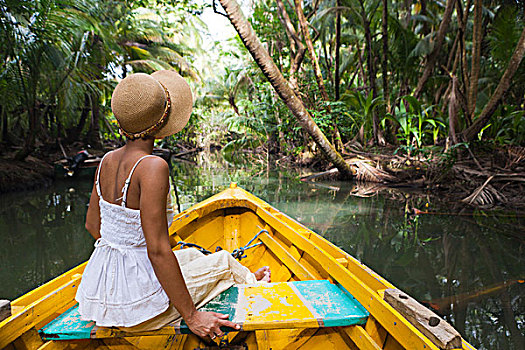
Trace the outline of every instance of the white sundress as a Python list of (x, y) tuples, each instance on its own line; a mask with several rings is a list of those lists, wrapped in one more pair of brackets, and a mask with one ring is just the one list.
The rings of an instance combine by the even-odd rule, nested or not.
[[(121, 205), (110, 203), (102, 198), (99, 181), (102, 164), (107, 153), (101, 161), (96, 181), (96, 189), (99, 197), (100, 217), (100, 237), (95, 243), (95, 248), (85, 269), (75, 298), (78, 303), (81, 319), (95, 321), (97, 326), (112, 327), (133, 327), (151, 319), (167, 310), (170, 305), (168, 297), (157, 278), (147, 254), (146, 242), (141, 225), (140, 210), (126, 208), (127, 192), (132, 175), (138, 164), (150, 154), (141, 158), (133, 166), (122, 190), (123, 196)], [(174, 252), (179, 262), (184, 279), (194, 303), (199, 307), (236, 283), (255, 283), (255, 276), (225, 251), (206, 256), (194, 249), (185, 249)], [(168, 221), (173, 218), (173, 212), (168, 211)]]
[(99, 180), (104, 157), (100, 164), (99, 170), (96, 181), (96, 188), (99, 199), (101, 225), (100, 230), (101, 237), (95, 243), (95, 249), (85, 269), (77, 292), (76, 299), (79, 303), (79, 312), (83, 320), (94, 320), (98, 326), (132, 326), (149, 319), (165, 311), (169, 304), (169, 300), (157, 278), (147, 254), (146, 243), (141, 225), (140, 210), (131, 209), (126, 207), (127, 192), (132, 175), (137, 166), (146, 156), (139, 159), (132, 168), (122, 190), (123, 196), (121, 205), (110, 203), (102, 198)]

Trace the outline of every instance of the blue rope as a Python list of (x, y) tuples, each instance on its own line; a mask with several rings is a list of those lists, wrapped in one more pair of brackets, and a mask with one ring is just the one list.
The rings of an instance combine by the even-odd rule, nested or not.
[(245, 246), (239, 248), (234, 250), (231, 254), (234, 258), (240, 260), (247, 257), (248, 256), (244, 255), (245, 250), (247, 250), (253, 248), (262, 244), (262, 242), (259, 242), (251, 245), (252, 242), (256, 239), (257, 239), (260, 234), (264, 232), (269, 234), (269, 232), (265, 229), (263, 229), (257, 233)]
[(200, 246), (196, 244), (191, 243), (187, 243), (183, 241), (179, 241), (175, 246), (179, 245), (180, 243), (181, 247), (180, 249), (184, 249), (186, 247), (192, 247), (196, 248), (204, 254), (207, 255), (211, 254), (211, 252)]
[[(270, 234), (266, 229), (262, 229), (244, 246), (234, 250), (231, 254), (234, 258), (240, 260), (248, 256), (243, 254), (246, 250), (251, 249), (258, 246), (262, 244), (262, 241), (254, 244), (250, 244), (256, 239), (257, 239), (260, 234), (264, 232)], [(180, 249), (184, 249), (186, 247), (192, 247), (196, 248), (204, 254), (207, 255), (211, 254), (211, 252), (200, 246), (196, 244), (192, 243), (187, 243), (183, 241), (180, 241), (174, 246), (181, 245)], [(217, 247), (215, 252), (222, 250), (222, 247)]]

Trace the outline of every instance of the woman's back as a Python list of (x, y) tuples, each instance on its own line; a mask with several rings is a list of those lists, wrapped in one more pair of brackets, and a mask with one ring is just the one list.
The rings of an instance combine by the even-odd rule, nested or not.
[[(156, 157), (138, 153), (139, 157), (126, 156), (124, 149), (109, 153), (102, 159), (95, 185), (99, 199), (100, 223), (100, 237), (95, 244), (96, 248), (85, 270), (77, 297), (80, 304), (80, 312), (84, 318), (96, 321), (98, 326), (132, 326), (151, 318), (166, 310), (168, 303), (168, 298), (157, 279), (147, 253), (146, 242), (141, 223), (139, 177), (135, 175), (140, 163), (149, 157)], [(136, 196), (130, 200), (136, 200), (137, 209), (128, 207), (128, 197), (130, 188), (135, 188)], [(106, 199), (107, 193), (112, 193), (111, 200)], [(147, 169), (146, 165), (140, 168)]]
[[(134, 150), (130, 151), (121, 148), (114, 151), (110, 152), (105, 156), (104, 165), (100, 170), (99, 180), (100, 192), (101, 196), (108, 202), (118, 205), (122, 204), (123, 190), (133, 168), (141, 158), (148, 155), (142, 152), (138, 152)], [(131, 177), (133, 180), (128, 184), (126, 207), (138, 210), (140, 207), (140, 176), (142, 172), (147, 172), (147, 161), (140, 167), (136, 167)]]

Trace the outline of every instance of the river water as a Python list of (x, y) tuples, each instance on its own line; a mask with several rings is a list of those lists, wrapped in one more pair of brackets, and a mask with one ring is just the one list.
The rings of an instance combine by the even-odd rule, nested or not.
[[(525, 219), (516, 213), (460, 212), (452, 203), (443, 203), (434, 197), (422, 194), (380, 189), (374, 186), (360, 186), (350, 183), (324, 182), (314, 184), (298, 181), (296, 171), (271, 171), (264, 167), (241, 167), (228, 164), (216, 156), (203, 153), (196, 158), (197, 164), (174, 162), (172, 172), (183, 210), (200, 201), (226, 188), (232, 181), (304, 224), (368, 265), (398, 287), (433, 309), (453, 324), (467, 340), (480, 349), (524, 349), (525, 327)], [(22, 193), (1, 194), (0, 203), (0, 299), (13, 299), (87, 259), (93, 248), (93, 240), (84, 228), (84, 218), (92, 186), (89, 180), (63, 180), (46, 189)], [(430, 213), (414, 215), (414, 208)]]

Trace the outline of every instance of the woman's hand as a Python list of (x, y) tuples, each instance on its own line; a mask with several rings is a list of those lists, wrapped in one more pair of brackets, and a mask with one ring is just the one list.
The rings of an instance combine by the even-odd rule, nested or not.
[(212, 340), (216, 337), (221, 337), (224, 335), (220, 327), (223, 326), (232, 328), (237, 330), (240, 329), (240, 326), (228, 320), (228, 315), (211, 312), (203, 312), (197, 311), (185, 320), (188, 326), (193, 333), (201, 337), (209, 336)]

